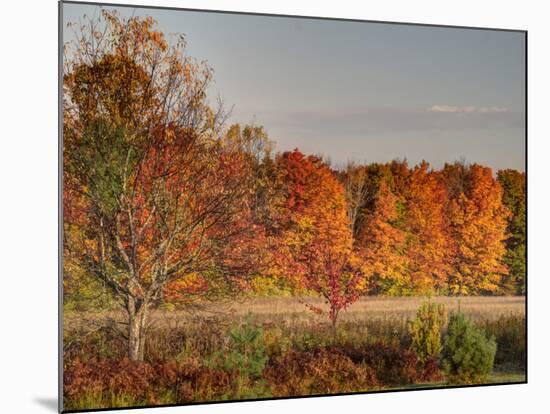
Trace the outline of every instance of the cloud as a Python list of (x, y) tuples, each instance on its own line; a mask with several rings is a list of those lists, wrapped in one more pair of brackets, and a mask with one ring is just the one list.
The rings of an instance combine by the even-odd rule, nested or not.
[(478, 111), (482, 113), (499, 113), (508, 112), (508, 110), (507, 108), (499, 107), (491, 106), (493, 107), (480, 107)]
[(501, 113), (508, 112), (507, 108), (493, 106), (489, 107), (480, 107), (478, 108), (474, 106), (462, 106), (440, 105), (434, 105), (428, 109), (429, 112), (450, 113)]
[(471, 113), (476, 111), (476, 108), (473, 106), (459, 106), (439, 105), (435, 105), (428, 109), (431, 112), (457, 113)]
[[(463, 106), (462, 111), (441, 110), (429, 111), (419, 108), (370, 108), (362, 110), (344, 110), (340, 109), (332, 112), (322, 111), (300, 111), (261, 113), (258, 118), (267, 125), (271, 125), (300, 133), (340, 134), (357, 136), (371, 134), (423, 131), (447, 131), (513, 128), (524, 128), (524, 112), (505, 111), (504, 108), (488, 107), (478, 108), (468, 113)], [(466, 116), (457, 116), (464, 113)]]

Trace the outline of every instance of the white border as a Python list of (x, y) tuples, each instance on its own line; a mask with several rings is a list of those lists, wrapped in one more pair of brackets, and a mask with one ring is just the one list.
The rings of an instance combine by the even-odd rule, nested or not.
[[(57, 197), (57, 2), (53, 0), (12, 1), (4, 4), (0, 27), (1, 53), (2, 147), (0, 151), (0, 179), (2, 194), (0, 201), (0, 280), (2, 327), (0, 346), (1, 376), (4, 393), (0, 405), (2, 412), (54, 412), (53, 404), (57, 393)], [(389, 0), (376, 2), (288, 0), (234, 0), (170, 1), (136, 0), (125, 2), (164, 6), (407, 22), (521, 29), (529, 30), (529, 350), (529, 385), (382, 394), (166, 408), (161, 412), (212, 413), (246, 413), (313, 412), (330, 413), (348, 411), (386, 412), (463, 413), (467, 411), (508, 413), (545, 411), (549, 366), (548, 292), (550, 276), (546, 265), (548, 224), (548, 141), (547, 113), (549, 61), (548, 44), (550, 30), (544, 2), (495, 0), (450, 2), (431, 0)], [(156, 412), (147, 409), (132, 412)]]

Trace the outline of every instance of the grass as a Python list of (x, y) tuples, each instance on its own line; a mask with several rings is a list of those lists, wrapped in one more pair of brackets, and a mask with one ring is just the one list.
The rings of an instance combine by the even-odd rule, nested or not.
[[(524, 372), (502, 372), (494, 371), (489, 377), (483, 384), (497, 384), (516, 383), (520, 383), (525, 382), (526, 376)], [(437, 382), (426, 383), (420, 384), (413, 384), (402, 387), (398, 387), (380, 388), (385, 390), (390, 389), (398, 390), (403, 389), (422, 389), (436, 387), (440, 388), (448, 386), (447, 382), (443, 381), (439, 381)]]
[(487, 383), (507, 383), (526, 382), (526, 376), (524, 372), (513, 371), (511, 372), (506, 372), (494, 371), (490, 376)]
[[(262, 323), (302, 322), (315, 323), (324, 321), (326, 317), (306, 310), (304, 303), (309, 303), (326, 310), (327, 306), (321, 298), (311, 297), (262, 297), (243, 299), (237, 303), (229, 302), (203, 303), (198, 311), (191, 313), (181, 310), (156, 310), (151, 314), (152, 326), (158, 328), (162, 327), (179, 328), (198, 318), (215, 317), (223, 319), (230, 315), (232, 320), (239, 322), (246, 321), (247, 315), (252, 314), (256, 320)], [(351, 321), (358, 322), (368, 320), (408, 319), (414, 316), (417, 309), (426, 298), (422, 297), (364, 297), (342, 312), (339, 321)], [(500, 296), (490, 297), (478, 296), (476, 297), (433, 297), (433, 301), (444, 304), (449, 312), (459, 310), (474, 320), (491, 320), (510, 314), (523, 316), (525, 312), (525, 298), (521, 296)], [(102, 320), (124, 321), (124, 313), (115, 311), (87, 312), (70, 312), (64, 314), (65, 329), (70, 330), (91, 324), (96, 324)]]
[[(125, 326), (107, 322), (112, 319), (124, 320), (121, 312), (69, 312), (65, 314), (65, 352), (64, 359), (66, 378), (66, 407), (83, 409), (116, 406), (170, 404), (176, 403), (277, 396), (324, 394), (348, 392), (444, 387), (447, 383), (436, 362), (430, 366), (421, 364), (411, 349), (407, 324), (424, 298), (391, 298), (373, 297), (361, 299), (342, 314), (335, 332), (324, 315), (318, 315), (305, 309), (304, 302), (322, 304), (318, 298), (285, 298), (250, 298), (237, 304), (208, 304), (193, 315), (180, 310), (173, 311), (159, 310), (153, 313), (145, 348), (145, 361), (142, 365), (125, 362), (126, 343), (117, 331)], [(525, 378), (525, 302), (523, 297), (474, 297), (454, 298), (438, 297), (432, 299), (445, 305), (450, 312), (459, 308), (489, 335), (495, 337), (498, 345), (494, 371), (485, 383), (523, 382)]]

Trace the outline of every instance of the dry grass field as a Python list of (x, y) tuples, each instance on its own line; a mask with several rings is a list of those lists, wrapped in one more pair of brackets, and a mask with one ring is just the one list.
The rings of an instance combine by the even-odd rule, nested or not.
[[(327, 316), (315, 314), (306, 308), (305, 303), (326, 309), (323, 299), (312, 297), (259, 297), (228, 303), (219, 302), (203, 304), (191, 312), (179, 310), (157, 310), (153, 312), (151, 327), (178, 327), (186, 324), (196, 317), (212, 317), (229, 318), (235, 322), (243, 321), (250, 315), (257, 321), (262, 323), (293, 322), (323, 322)], [(379, 320), (405, 320), (413, 317), (419, 306), (426, 298), (420, 297), (364, 297), (341, 313), (339, 321), (357, 322)], [(492, 297), (472, 296), (470, 297), (434, 297), (433, 301), (444, 304), (449, 312), (460, 310), (474, 320), (493, 320), (507, 315), (525, 316), (525, 296), (496, 296)], [(69, 312), (65, 314), (65, 330), (70, 330), (90, 323), (97, 324), (104, 320), (124, 320), (124, 314), (114, 311), (103, 311), (97, 313)]]

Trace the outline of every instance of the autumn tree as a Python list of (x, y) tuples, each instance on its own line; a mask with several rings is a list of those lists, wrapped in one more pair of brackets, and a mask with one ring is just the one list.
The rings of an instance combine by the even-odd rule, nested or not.
[(120, 18), (116, 13), (103, 10), (100, 19), (86, 21), (75, 29), (76, 40), (66, 46), (64, 56), (64, 153), (64, 229), (65, 273), (77, 268), (104, 284), (127, 313), (128, 356), (133, 360), (143, 360), (145, 336), (150, 311), (166, 297), (187, 302), (195, 298), (208, 299), (239, 292), (254, 267), (256, 226), (252, 219), (251, 198), (255, 190), (248, 156), (234, 140), (228, 139), (222, 128), (223, 113), (207, 105), (206, 91), (212, 76), (211, 70), (186, 54), (184, 37), (180, 36), (172, 44), (156, 29), (152, 18)]
[(274, 142), (270, 140), (267, 133), (263, 127), (252, 125), (245, 125), (233, 124), (227, 131), (226, 138), (239, 148), (246, 155), (254, 181), (254, 193), (252, 199), (252, 209), (257, 223), (269, 228), (275, 224), (272, 221), (274, 217), (271, 211), (273, 206), (277, 204), (277, 200), (280, 195), (276, 185), (276, 178), (275, 163), (273, 158)]
[(449, 200), (457, 199), (462, 193), (466, 193), (468, 191), (470, 180), (470, 167), (464, 159), (453, 163), (445, 163), (440, 173), (446, 188)]
[(307, 289), (315, 291), (325, 299), (329, 306), (329, 318), (334, 328), (340, 312), (356, 300), (364, 290), (365, 286), (360, 263), (353, 250), (353, 240), (346, 209), (344, 190), (333, 171), (317, 157), (312, 156), (306, 157), (297, 150), (280, 155), (277, 161), (278, 169), (284, 178), (285, 194), (281, 217), (281, 231), (279, 235), (279, 248), (286, 256), (283, 260), (285, 271)]
[(447, 192), (444, 184), (437, 173), (431, 170), (426, 162), (422, 162), (412, 170), (407, 180), (404, 199), (405, 207), (405, 216), (403, 227), (406, 234), (406, 254), (408, 262), (408, 293), (422, 294), (439, 292), (446, 287), (452, 253), (452, 245), (449, 239), (448, 221), (446, 215)]
[(504, 277), (502, 284), (505, 292), (512, 294), (525, 294), (526, 256), (526, 177), (525, 173), (510, 169), (498, 171), (497, 178), (502, 188), (502, 200), (504, 205), (511, 213), (508, 219), (507, 231), (508, 237), (506, 240), (506, 252), (505, 261), (509, 269), (508, 275)]
[(357, 237), (359, 231), (364, 220), (364, 214), (366, 206), (369, 201), (369, 176), (367, 166), (359, 165), (355, 163), (351, 162), (346, 165), (345, 169), (341, 175), (341, 180), (344, 185), (345, 194), (346, 198), (347, 212), (353, 237)]
[(507, 219), (510, 214), (502, 202), (502, 188), (492, 174), (492, 169), (475, 164), (466, 169), (461, 165), (448, 165), (444, 168), (443, 175), (455, 178), (459, 176), (463, 179), (458, 181), (461, 189), (456, 191), (449, 205), (450, 229), (452, 239), (454, 256), (452, 260), (452, 269), (449, 279), (449, 288), (451, 293), (463, 295), (470, 294), (478, 294), (497, 293), (503, 276), (507, 274), (508, 270), (504, 262)]
[(365, 219), (365, 224), (358, 236), (359, 251), (364, 261), (367, 274), (370, 276), (372, 291), (378, 293), (400, 294), (405, 288), (406, 290), (408, 262), (405, 252), (406, 235), (401, 226), (403, 218), (401, 204), (398, 197), (392, 192), (385, 178), (380, 184), (372, 210), (368, 213)]
[(406, 161), (395, 161), (379, 167), (379, 183), (374, 202), (365, 214), (365, 223), (358, 235), (357, 242), (366, 260), (370, 265), (371, 280), (377, 291), (393, 295), (405, 295), (434, 293), (440, 291), (446, 284), (449, 256), (449, 249), (445, 206), (447, 194), (443, 183), (436, 172), (432, 171), (427, 163), (423, 162), (412, 169), (408, 168)]

